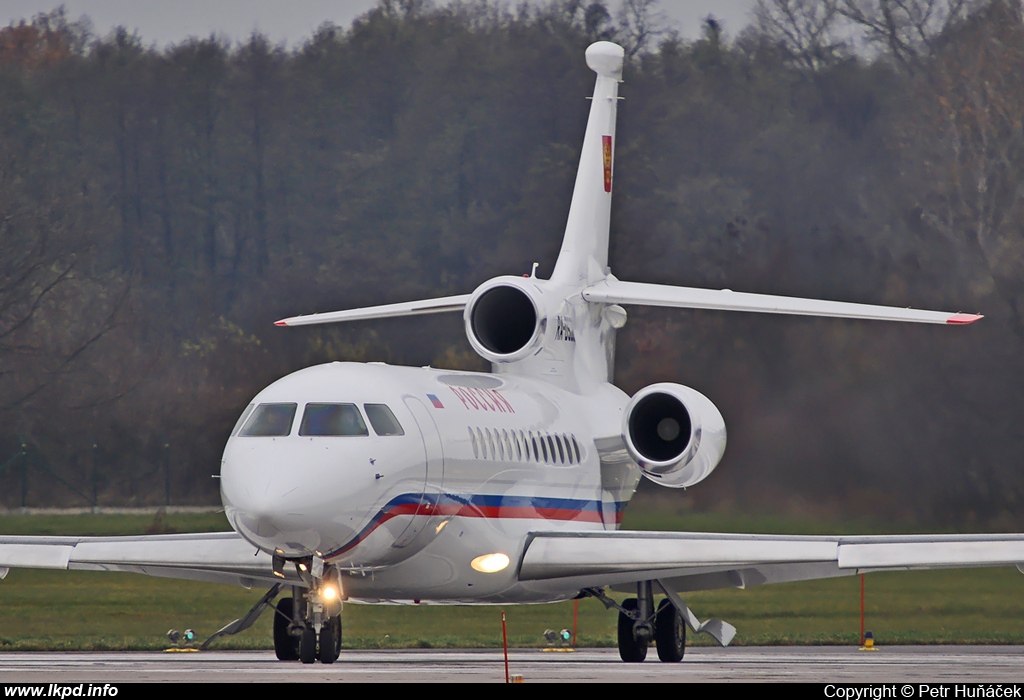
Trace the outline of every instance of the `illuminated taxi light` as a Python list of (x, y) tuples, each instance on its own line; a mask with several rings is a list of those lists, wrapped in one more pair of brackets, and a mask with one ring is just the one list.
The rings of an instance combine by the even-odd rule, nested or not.
[(471, 567), (475, 570), (482, 573), (494, 573), (502, 571), (509, 565), (510, 561), (508, 555), (499, 552), (480, 556), (472, 560)]
[(335, 586), (327, 585), (322, 588), (321, 593), (322, 596), (325, 600), (330, 601), (336, 600), (338, 596), (338, 592)]

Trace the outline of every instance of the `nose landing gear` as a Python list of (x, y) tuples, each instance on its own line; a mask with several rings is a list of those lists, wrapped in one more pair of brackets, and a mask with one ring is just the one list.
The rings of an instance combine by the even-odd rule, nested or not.
[(292, 586), (293, 597), (281, 599), (277, 605), (274, 623), (274, 643), (276, 656), (280, 660), (299, 660), (304, 664), (311, 664), (318, 660), (326, 665), (336, 661), (340, 655), (342, 635), (341, 613), (342, 603), (342, 592), (340, 576), (335, 568), (326, 566), (318, 557), (310, 561), (296, 562), (296, 568), (300, 576), (308, 583), (308, 588)]

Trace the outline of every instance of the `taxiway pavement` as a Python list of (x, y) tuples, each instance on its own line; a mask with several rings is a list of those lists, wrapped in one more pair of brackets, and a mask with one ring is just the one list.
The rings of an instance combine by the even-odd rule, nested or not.
[[(715, 682), (720, 681), (857, 683), (1003, 683), (1024, 681), (1024, 647), (990, 646), (900, 646), (864, 652), (852, 647), (780, 647), (690, 648), (681, 664), (659, 663), (653, 648), (645, 664), (623, 664), (614, 649), (591, 649), (557, 653), (517, 649), (509, 651), (510, 673), (523, 676), (524, 682)], [(341, 658), (333, 665), (278, 662), (272, 652), (230, 652), (170, 653), (148, 652), (0, 652), (0, 683), (152, 682), (505, 682), (505, 672), (501, 650), (343, 650)]]

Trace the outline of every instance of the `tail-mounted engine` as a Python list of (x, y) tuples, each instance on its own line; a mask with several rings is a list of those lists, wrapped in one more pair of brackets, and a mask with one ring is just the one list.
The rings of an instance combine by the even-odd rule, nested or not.
[(695, 390), (678, 384), (661, 383), (646, 387), (637, 393), (628, 404), (624, 416), (623, 436), (630, 455), (648, 478), (661, 485), (677, 488), (689, 487), (701, 481), (711, 473), (722, 458), (726, 444), (726, 432), (723, 417), (711, 401)]
[(488, 281), (476, 289), (466, 304), (464, 315), (467, 337), (474, 350), (484, 358), (495, 363), (506, 363), (519, 361), (534, 354), (542, 347), (547, 326), (547, 316), (542, 293), (538, 285), (540, 279), (503, 276)]

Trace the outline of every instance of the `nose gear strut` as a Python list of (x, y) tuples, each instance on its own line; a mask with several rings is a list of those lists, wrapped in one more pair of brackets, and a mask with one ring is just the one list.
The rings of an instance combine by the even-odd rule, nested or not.
[[(273, 633), (275, 653), (279, 660), (299, 660), (308, 665), (318, 660), (327, 665), (337, 660), (341, 651), (342, 629), (341, 618), (343, 591), (340, 572), (333, 565), (327, 564), (318, 556), (293, 561), (298, 578), (306, 585), (292, 585), (292, 597), (281, 598), (275, 606), (271, 601), (284, 589), (285, 583), (274, 584), (243, 617), (224, 626), (204, 642), (200, 648), (205, 650), (213, 640), (222, 636), (235, 634), (249, 628), (268, 607), (275, 611)], [(285, 562), (275, 562), (275, 572), (282, 570)]]

